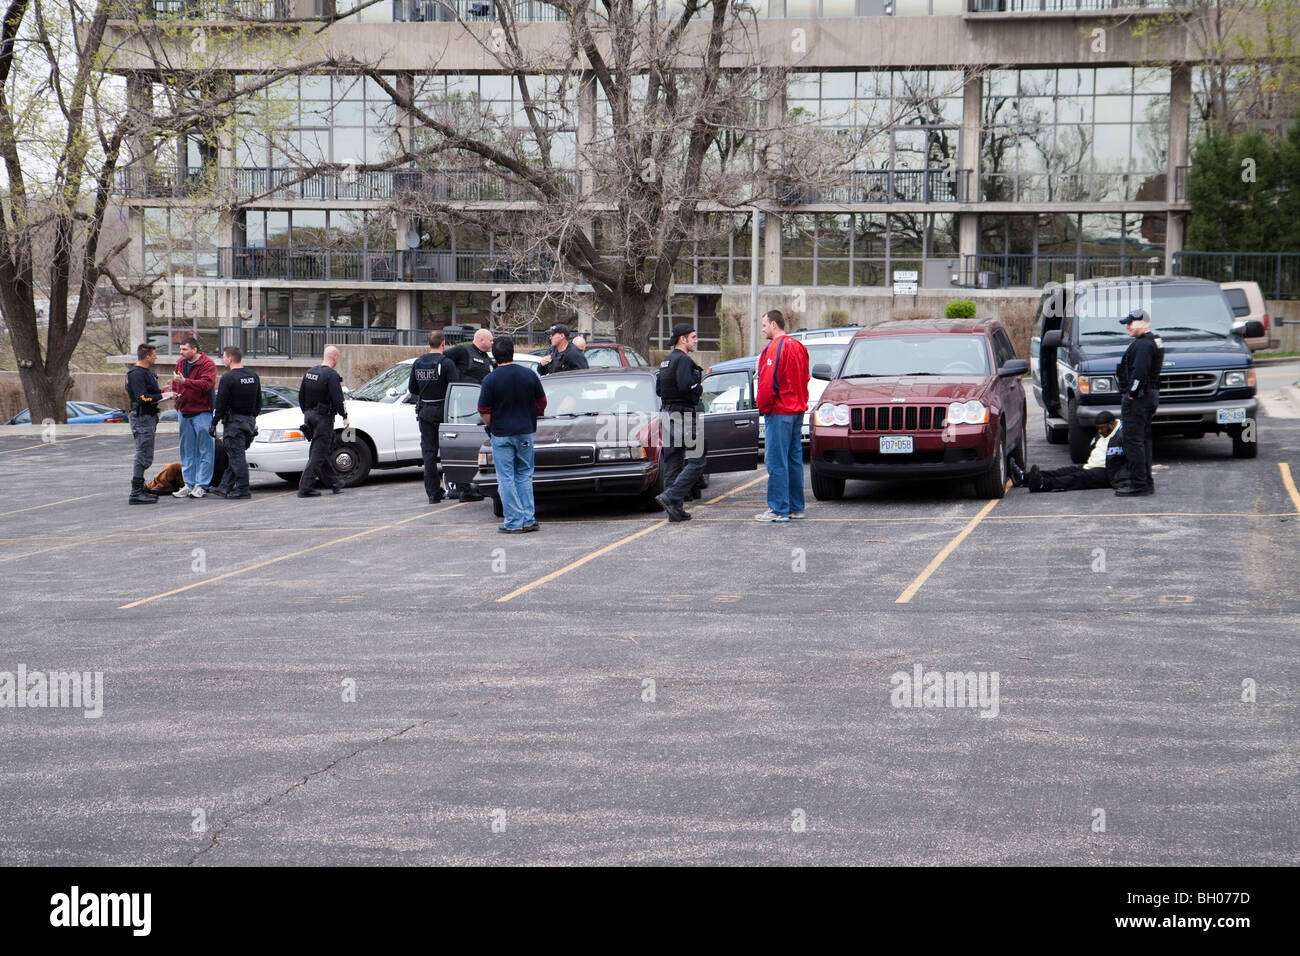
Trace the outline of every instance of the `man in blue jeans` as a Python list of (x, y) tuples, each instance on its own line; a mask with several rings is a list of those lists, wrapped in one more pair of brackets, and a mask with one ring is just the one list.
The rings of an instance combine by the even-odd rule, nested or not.
[(514, 343), (509, 337), (499, 337), (492, 343), (492, 353), (498, 367), (482, 380), (477, 409), (490, 436), (499, 494), (504, 514), (504, 525), (499, 530), (503, 533), (515, 534), (537, 531), (532, 484), (534, 465), (533, 435), (536, 429), (536, 419), (545, 412), (547, 400), (539, 378), (530, 368), (514, 364)]

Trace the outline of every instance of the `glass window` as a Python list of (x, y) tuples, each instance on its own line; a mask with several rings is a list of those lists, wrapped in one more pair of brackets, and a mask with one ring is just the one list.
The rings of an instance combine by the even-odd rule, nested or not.
[(990, 373), (988, 347), (982, 335), (883, 335), (853, 341), (840, 373), (841, 378), (864, 377), (887, 377), (920, 374), (982, 377)]
[(738, 371), (707, 376), (703, 381), (704, 390), (702, 400), (706, 413), (735, 412), (755, 408), (751, 390), (751, 377), (748, 372)]

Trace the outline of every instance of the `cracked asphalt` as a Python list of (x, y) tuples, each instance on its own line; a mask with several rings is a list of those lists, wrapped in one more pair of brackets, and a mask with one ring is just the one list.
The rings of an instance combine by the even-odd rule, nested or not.
[[(103, 717), (87, 720), (78, 709), (0, 707), (0, 865), (609, 864), (1078, 864), (1293, 865), (1300, 861), (1297, 536), (1300, 503), (1285, 478), (1300, 471), (1300, 418), (1263, 418), (1258, 459), (1232, 460), (1226, 437), (1158, 443), (1158, 496), (1130, 501), (1102, 492), (1032, 495), (1016, 488), (988, 511), (965, 484), (852, 484), (843, 502), (809, 502), (809, 520), (780, 527), (751, 520), (763, 507), (762, 471), (716, 476), (692, 523), (670, 525), (618, 503), (542, 505), (538, 535), (499, 536), (488, 503), (426, 505), (418, 470), (383, 473), (343, 496), (301, 500), (273, 476), (255, 476), (251, 502), (172, 500), (129, 509), (130, 437), (109, 435), (52, 443), (0, 435), (0, 671), (102, 671)], [(997, 673), (998, 716), (984, 720), (978, 708), (893, 707), (891, 675), (922, 670)], [(1029, 458), (1047, 467), (1067, 463), (1065, 448), (1045, 444), (1035, 417)], [(161, 441), (157, 465), (176, 458), (174, 436)]]

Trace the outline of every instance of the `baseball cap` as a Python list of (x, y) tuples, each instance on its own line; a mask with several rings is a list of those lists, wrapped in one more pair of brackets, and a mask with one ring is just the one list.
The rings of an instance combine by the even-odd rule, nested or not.
[(687, 323), (680, 323), (673, 326), (671, 336), (670, 347), (675, 347), (682, 338), (688, 337), (691, 333), (695, 331), (695, 327)]
[(553, 325), (546, 330), (546, 334), (549, 336), (558, 333), (562, 334), (567, 338), (572, 336), (569, 328), (566, 324), (558, 323)]
[(1134, 321), (1139, 321), (1150, 324), (1150, 316), (1143, 310), (1139, 309), (1135, 309), (1126, 316), (1119, 320), (1120, 324), (1126, 325)]

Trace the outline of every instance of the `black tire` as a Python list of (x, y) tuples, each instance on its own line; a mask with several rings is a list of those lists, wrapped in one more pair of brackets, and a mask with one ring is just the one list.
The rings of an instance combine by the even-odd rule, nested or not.
[(363, 441), (355, 441), (336, 445), (330, 452), (332, 465), (341, 482), (344, 487), (355, 487), (366, 481), (373, 464), (373, 458), (368, 445)]
[(1077, 403), (1072, 398), (1068, 404), (1067, 427), (1070, 455), (1072, 462), (1076, 464), (1082, 464), (1087, 461), (1093, 434), (1079, 423), (1077, 413)]
[(643, 512), (659, 512), (663, 510), (659, 502), (655, 500), (658, 495), (664, 492), (664, 477), (661, 469), (650, 488), (640, 494), (638, 498), (638, 505)]
[(1239, 459), (1252, 459), (1257, 458), (1259, 449), (1258, 432), (1258, 422), (1253, 423), (1254, 441), (1246, 441), (1242, 439), (1245, 432), (1245, 427), (1233, 427), (1228, 431), (1232, 441), (1232, 457)]
[(293, 485), (298, 485), (301, 479), (301, 473), (278, 473), (277, 471), (276, 476), (281, 479)]
[(1005, 434), (1000, 432), (998, 441), (987, 471), (974, 480), (976, 496), (989, 499), (999, 499), (1004, 497), (1006, 488), (1007, 470), (1007, 459)]
[(493, 515), (499, 518), (504, 518), (504, 510), (502, 501), (499, 494), (495, 492), (490, 495), (492, 503)]
[(825, 476), (821, 474), (814, 464), (811, 468), (811, 486), (815, 500), (828, 501), (840, 500), (844, 495), (846, 479)]
[(1048, 413), (1045, 408), (1043, 415), (1044, 427), (1044, 437), (1047, 443), (1056, 445), (1063, 444), (1067, 438), (1067, 432), (1065, 429), (1053, 428), (1048, 421)]
[(1022, 428), (1019, 439), (1012, 454), (1013, 459), (1022, 471), (1027, 470), (1027, 420), (1022, 416)]

